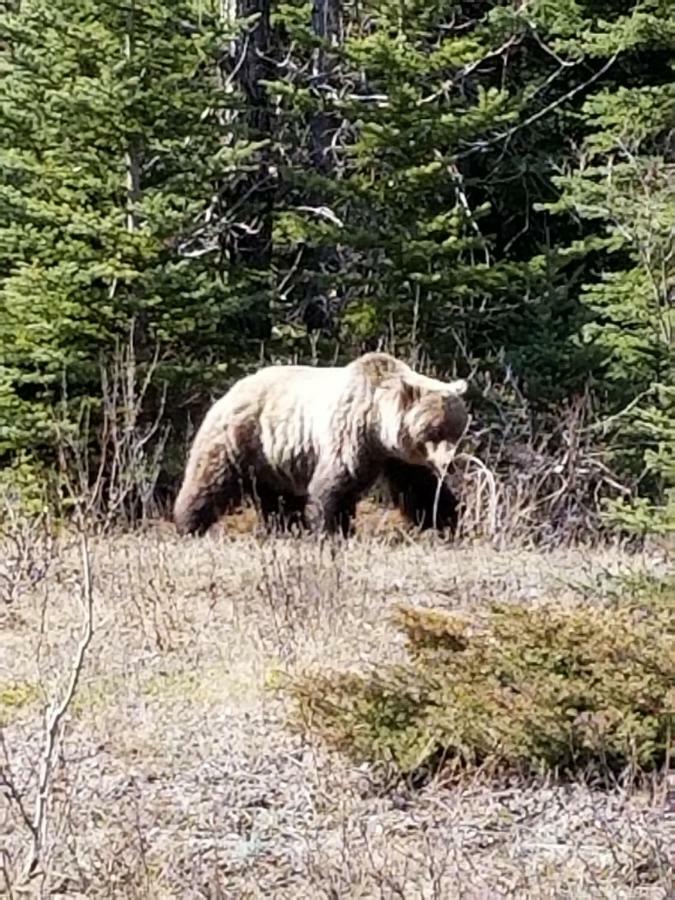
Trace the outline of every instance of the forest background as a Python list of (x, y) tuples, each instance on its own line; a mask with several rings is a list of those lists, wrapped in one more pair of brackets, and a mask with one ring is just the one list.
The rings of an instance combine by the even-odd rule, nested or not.
[(0, 5), (0, 454), (3, 482), (29, 503), (43, 477), (96, 486), (105, 505), (129, 519), (171, 496), (183, 464), (186, 444), (208, 403), (236, 378), (268, 361), (344, 362), (366, 349), (386, 348), (423, 369), (471, 378), (474, 424), (469, 445), (488, 472), (534, 497), (531, 519), (574, 537), (608, 524), (639, 531), (672, 531), (675, 505), (675, 395), (672, 348), (675, 288), (675, 21), (668, 0), (526, 0), (506, 3), (409, 0), (278, 2), (267, 0), (14, 0)]

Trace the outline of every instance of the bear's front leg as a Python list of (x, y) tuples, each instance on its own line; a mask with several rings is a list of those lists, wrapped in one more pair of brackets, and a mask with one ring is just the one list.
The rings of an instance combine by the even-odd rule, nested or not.
[(337, 471), (326, 466), (318, 468), (309, 485), (306, 514), (309, 527), (315, 533), (335, 534), (339, 529), (345, 537), (349, 535), (358, 497), (360, 493), (358, 481), (344, 469)]

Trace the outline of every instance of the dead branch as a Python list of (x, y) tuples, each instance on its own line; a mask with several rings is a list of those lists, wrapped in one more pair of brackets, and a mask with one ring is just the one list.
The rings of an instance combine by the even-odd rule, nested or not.
[(94, 617), (91, 567), (89, 549), (86, 533), (81, 531), (80, 538), (81, 560), (81, 602), (83, 613), (82, 633), (72, 663), (69, 680), (61, 700), (52, 702), (45, 715), (44, 743), (39, 766), (37, 792), (30, 826), (31, 840), (25, 868), (25, 877), (28, 881), (37, 875), (47, 842), (49, 804), (54, 766), (63, 732), (63, 721), (73, 701), (84, 666), (86, 654), (94, 634)]
[(455, 160), (465, 159), (477, 152), (481, 152), (493, 146), (507, 141), (516, 133), (544, 117), (563, 104), (588, 88), (605, 74), (615, 62), (619, 55), (617, 51), (603, 66), (587, 79), (541, 109), (517, 123), (510, 128), (486, 140), (477, 142), (466, 150), (456, 155)]

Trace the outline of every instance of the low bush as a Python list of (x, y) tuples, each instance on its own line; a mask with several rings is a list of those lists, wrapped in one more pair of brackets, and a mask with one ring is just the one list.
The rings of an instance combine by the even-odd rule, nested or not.
[(552, 604), (529, 606), (507, 603), (491, 604), (481, 616), (463, 616), (447, 611), (397, 607), (394, 620), (406, 638), (408, 661), (376, 667), (367, 673), (305, 673), (285, 684), (293, 699), (293, 725), (319, 736), (358, 759), (392, 765), (401, 775), (448, 765), (472, 767), (483, 764), (530, 773), (593, 770), (606, 775), (658, 768), (668, 758), (675, 708), (675, 582), (651, 596), (634, 593), (619, 601), (614, 597), (601, 605), (580, 601), (562, 608)]

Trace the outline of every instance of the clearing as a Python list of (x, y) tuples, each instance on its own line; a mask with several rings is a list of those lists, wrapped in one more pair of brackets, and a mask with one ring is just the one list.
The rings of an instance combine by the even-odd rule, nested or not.
[[(168, 527), (89, 541), (95, 628), (51, 782), (47, 827), (35, 892), (87, 897), (218, 898), (460, 898), (498, 897), (665, 898), (673, 888), (670, 859), (675, 836), (663, 809), (663, 789), (604, 792), (589, 782), (491, 783), (480, 777), (450, 788), (432, 783), (414, 793), (403, 787), (384, 790), (374, 773), (289, 732), (285, 723), (285, 701), (273, 688), (279, 670), (362, 667), (401, 654), (400, 640), (387, 621), (392, 604), (402, 601), (450, 608), (473, 607), (490, 599), (567, 602), (584, 586), (601, 593), (607, 573), (644, 573), (662, 570), (663, 558), (613, 549), (540, 552), (445, 545), (433, 539), (389, 541), (364, 536), (345, 545), (218, 534), (180, 542)], [(36, 774), (44, 740), (41, 712), (45, 698), (61, 697), (80, 635), (82, 569), (78, 539), (64, 539), (52, 547), (35, 537), (13, 576), (8, 562), (5, 573), (13, 600), (0, 606), (0, 715), (3, 770), (31, 817)], [(18, 895), (18, 877), (31, 837), (7, 785), (0, 787), (0, 889)]]

